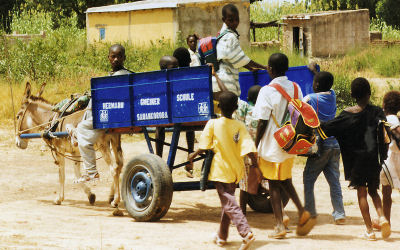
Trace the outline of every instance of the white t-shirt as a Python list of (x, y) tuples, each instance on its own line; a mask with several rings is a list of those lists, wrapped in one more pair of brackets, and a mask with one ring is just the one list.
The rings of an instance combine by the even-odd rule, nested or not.
[[(400, 174), (400, 151), (394, 139), (392, 137), (392, 140), (389, 146), (388, 158), (385, 162), (390, 172), (391, 177), (395, 188), (400, 189), (400, 178), (399, 180)], [(387, 121), (390, 125), (390, 129), (393, 130), (400, 126), (400, 122), (397, 116), (395, 115), (388, 115), (387, 117), (386, 115)]]
[[(278, 129), (271, 116), (272, 112), (279, 124), (282, 120), (286, 112), (288, 103), (284, 97), (274, 88), (267, 85), (261, 88), (253, 112), (253, 117), (256, 119), (269, 121), (264, 134), (258, 146), (258, 155), (267, 161), (279, 163), (295, 156), (285, 152), (277, 143), (273, 135)], [(278, 83), (292, 98), (294, 95), (294, 89), (292, 81), (289, 81), (285, 75), (272, 80), (271, 83)], [(298, 97), (301, 101), (303, 96), (300, 88), (298, 85)]]
[(201, 64), (198, 54), (197, 56), (197, 52), (193, 52), (189, 47), (188, 49), (191, 59), (190, 67), (198, 66), (202, 65)]

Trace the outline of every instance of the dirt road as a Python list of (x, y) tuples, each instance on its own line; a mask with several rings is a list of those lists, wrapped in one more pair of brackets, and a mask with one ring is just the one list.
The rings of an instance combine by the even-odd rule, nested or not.
[[(31, 141), (28, 149), (22, 150), (15, 148), (11, 129), (0, 131), (0, 249), (165, 249), (220, 249), (211, 243), (211, 235), (217, 230), (220, 214), (219, 200), (214, 189), (204, 192), (196, 191), (174, 193), (172, 205), (165, 217), (160, 222), (144, 223), (135, 222), (122, 207), (125, 217), (112, 217), (112, 209), (107, 202), (108, 190), (111, 180), (108, 170), (102, 160), (98, 161), (102, 180), (92, 187), (97, 196), (97, 200), (94, 206), (90, 205), (83, 191), (73, 184), (73, 172), (71, 163), (67, 162), (65, 201), (59, 206), (52, 204), (58, 190), (58, 172), (49, 151), (42, 153), (40, 149), (43, 144), (40, 140)], [(274, 223), (272, 215), (253, 212), (249, 207), (248, 220), (257, 236), (253, 249), (396, 249), (400, 244), (400, 197), (397, 191), (393, 192), (392, 225), (393, 233), (389, 240), (383, 241), (377, 232), (378, 241), (372, 242), (366, 241), (360, 238), (365, 229), (357, 204), (356, 191), (348, 189), (342, 173), (341, 180), (347, 217), (347, 224), (342, 226), (334, 225), (330, 215), (332, 209), (330, 202), (328, 185), (321, 175), (316, 184), (316, 197), (317, 209), (320, 213), (316, 227), (307, 237), (298, 237), (291, 232), (285, 240), (270, 240), (267, 235), (272, 230)], [(135, 154), (147, 152), (144, 140), (124, 138), (123, 148), (125, 159), (129, 161)], [(303, 198), (302, 176), (303, 160), (299, 160), (294, 170), (294, 182), (299, 194)], [(237, 249), (241, 243), (235, 227), (231, 227), (229, 242), (225, 249)], [(291, 219), (290, 227), (294, 230), (297, 217), (293, 203), (289, 202), (286, 208)], [(174, 179), (186, 180), (181, 170), (175, 170)], [(178, 154), (178, 160), (184, 158), (185, 154)], [(372, 213), (375, 217), (375, 212), (370, 201)]]

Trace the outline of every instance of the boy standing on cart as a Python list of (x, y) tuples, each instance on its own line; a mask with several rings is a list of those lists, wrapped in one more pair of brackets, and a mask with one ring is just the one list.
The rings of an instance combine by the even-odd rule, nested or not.
[(197, 155), (211, 149), (215, 153), (211, 165), (208, 180), (213, 181), (217, 190), (221, 202), (222, 210), (222, 214), (220, 227), (213, 240), (219, 246), (225, 245), (228, 237), (228, 233), (231, 219), (236, 227), (243, 240), (240, 249), (247, 249), (255, 239), (245, 216), (236, 201), (234, 193), (238, 182), (242, 179), (244, 172), (244, 156), (248, 156), (251, 160), (251, 167), (258, 167), (256, 155), (256, 149), (253, 141), (245, 126), (242, 122), (232, 119), (232, 114), (238, 107), (238, 99), (235, 93), (228, 91), (223, 91), (219, 97), (219, 106), (222, 113), (222, 117), (209, 120), (202, 133), (199, 142), (199, 149), (193, 153), (189, 155), (188, 159), (191, 163)]
[[(242, 67), (252, 71), (260, 69), (267, 69), (267, 67), (253, 61), (248, 57), (244, 53), (240, 46), (238, 30), (236, 30), (239, 24), (239, 12), (236, 6), (232, 4), (226, 4), (222, 10), (222, 20), (224, 23), (219, 33), (222, 37), (218, 40), (216, 48), (217, 54), (217, 59), (219, 63), (219, 70), (216, 72), (219, 77), (228, 90), (240, 97), (239, 73), (238, 69)], [(222, 92), (215, 78), (213, 76), (213, 92), (218, 93)], [(218, 100), (218, 94), (214, 97)]]
[[(76, 131), (79, 150), (83, 161), (83, 165), (86, 173), (74, 182), (79, 183), (99, 179), (99, 174), (96, 165), (96, 154), (94, 149), (94, 145), (100, 137), (104, 132), (104, 130), (98, 129), (93, 129), (92, 102), (90, 101), (87, 108), (82, 120), (78, 125)], [(125, 53), (125, 49), (122, 45), (118, 44), (113, 44), (109, 49), (108, 58), (110, 62), (112, 70), (109, 75), (112, 76), (123, 75), (133, 73), (124, 68), (124, 62), (126, 58)]]

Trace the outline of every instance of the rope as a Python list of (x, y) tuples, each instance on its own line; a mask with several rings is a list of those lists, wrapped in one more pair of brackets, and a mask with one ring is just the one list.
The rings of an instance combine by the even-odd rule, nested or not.
[[(75, 158), (79, 158), (82, 156), (68, 155), (67, 155), (58, 151), (54, 146), (50, 144), (48, 140), (45, 140), (46, 143), (49, 148), (50, 148), (52, 156), (55, 161), (55, 165), (56, 164), (58, 165), (59, 163), (54, 154), (55, 152), (56, 156), (58, 154), (65, 158), (75, 162), (79, 162), (81, 163), (84, 161), (73, 159), (73, 157)], [(96, 161), (102, 158), (103, 157), (99, 157), (95, 159), (97, 160)]]
[(14, 129), (14, 133), (15, 137), (17, 135), (16, 128), (16, 118), (15, 109), (13, 95), (12, 85), (11, 81), (9, 81), (10, 91), (12, 105), (13, 117)]
[(37, 128), (44, 126), (48, 124), (50, 124), (57, 121), (60, 121), (66, 117), (71, 116), (69, 115), (77, 114), (75, 113), (86, 111), (85, 108), (84, 110), (80, 110), (73, 113), (74, 114), (67, 115), (63, 117), (59, 118), (56, 119), (45, 123), (40, 124), (36, 126), (32, 127), (31, 128), (19, 131), (19, 134), (22, 134), (27, 131)]

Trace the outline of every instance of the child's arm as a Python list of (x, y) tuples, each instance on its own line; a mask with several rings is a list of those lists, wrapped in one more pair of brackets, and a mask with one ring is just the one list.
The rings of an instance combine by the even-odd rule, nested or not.
[(195, 157), (200, 154), (205, 152), (206, 151), (202, 149), (198, 149), (194, 152), (189, 154), (188, 156), (188, 160), (191, 164), (192, 163)]
[(260, 70), (265, 69), (263, 70), (267, 70), (267, 66), (262, 65), (252, 60), (250, 60), (250, 62), (246, 65), (243, 67), (251, 71)]
[(256, 137), (255, 142), (256, 147), (258, 147), (259, 143), (260, 142), (262, 137), (265, 132), (266, 128), (268, 124), (268, 120), (259, 120), (257, 129), (256, 133)]
[(220, 79), (216, 73), (215, 70), (214, 65), (212, 63), (208, 63), (206, 64), (212, 68), (212, 74), (215, 78), (217, 82), (218, 86), (219, 87), (221, 91), (228, 91), (228, 90), (225, 85)]
[(252, 152), (246, 155), (251, 159), (251, 163), (250, 167), (258, 167), (258, 165), (257, 156), (255, 152)]

